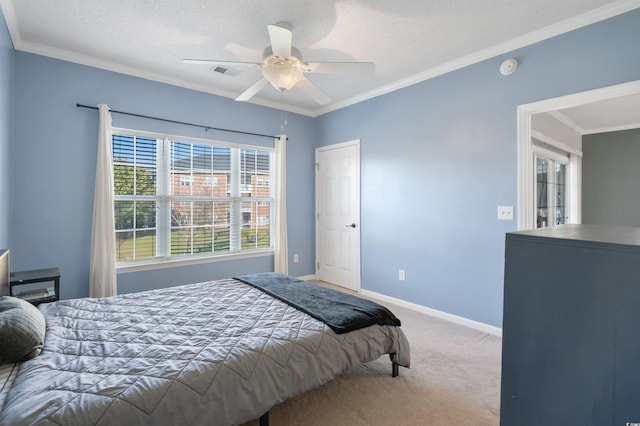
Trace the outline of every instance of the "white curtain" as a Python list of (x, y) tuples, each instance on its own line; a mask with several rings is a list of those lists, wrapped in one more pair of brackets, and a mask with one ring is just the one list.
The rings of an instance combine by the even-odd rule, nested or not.
[(90, 280), (90, 297), (105, 297), (117, 295), (117, 279), (115, 265), (115, 227), (113, 195), (113, 180), (112, 139), (111, 112), (106, 104), (98, 104), (100, 119), (94, 200), (91, 251)]
[(288, 274), (288, 251), (287, 228), (286, 201), (286, 135), (280, 135), (275, 141), (275, 223), (276, 228), (274, 246), (275, 250), (274, 255), (274, 271)]

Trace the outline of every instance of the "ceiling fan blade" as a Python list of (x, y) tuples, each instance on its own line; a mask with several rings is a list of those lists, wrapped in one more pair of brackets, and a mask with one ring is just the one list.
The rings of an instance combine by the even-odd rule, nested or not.
[(371, 62), (310, 62), (305, 65), (303, 72), (338, 74), (371, 74), (375, 72), (375, 64)]
[(278, 57), (282, 59), (287, 59), (291, 57), (292, 33), (290, 29), (284, 28), (277, 25), (268, 25), (268, 28), (272, 51), (273, 55)]
[(213, 65), (218, 65), (227, 66), (234, 67), (232, 66), (243, 67), (261, 67), (262, 63), (249, 62), (231, 61), (207, 60), (203, 59), (183, 59), (182, 63), (190, 64)]
[(250, 99), (257, 93), (265, 87), (269, 82), (266, 78), (263, 77), (257, 81), (242, 93), (234, 100), (239, 101), (246, 101)]
[(317, 102), (322, 105), (328, 104), (332, 99), (317, 86), (309, 80), (303, 77), (296, 85), (310, 96)]

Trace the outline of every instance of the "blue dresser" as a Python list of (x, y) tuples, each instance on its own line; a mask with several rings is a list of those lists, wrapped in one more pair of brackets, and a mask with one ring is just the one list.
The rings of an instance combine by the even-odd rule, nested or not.
[(506, 235), (501, 400), (501, 422), (502, 426), (549, 425), (617, 425), (640, 424), (640, 228), (612, 227), (589, 225), (564, 225), (542, 229), (510, 233)]

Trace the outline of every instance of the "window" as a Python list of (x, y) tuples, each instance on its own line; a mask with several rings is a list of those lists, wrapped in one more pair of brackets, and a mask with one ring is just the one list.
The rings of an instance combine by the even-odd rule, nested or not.
[(537, 155), (536, 158), (536, 180), (535, 184), (536, 188), (536, 228), (565, 224), (568, 218), (568, 212), (566, 208), (567, 202), (567, 163)]
[[(242, 224), (243, 228), (249, 228), (251, 224), (251, 212), (249, 211), (243, 211), (242, 214)], [(243, 205), (243, 207), (247, 208), (246, 205)], [(248, 207), (249, 209), (251, 208), (249, 207)]]
[(272, 151), (200, 140), (171, 140), (114, 128), (113, 140), (115, 225), (117, 261), (127, 261), (157, 259), (179, 256), (232, 254), (248, 250), (271, 249), (273, 224), (263, 217), (269, 218), (273, 202), (272, 188), (268, 186), (252, 186), (252, 182), (268, 179), (271, 173)]
[(181, 177), (180, 180), (180, 185), (183, 186), (193, 186), (193, 178), (191, 177)]
[(205, 176), (203, 181), (203, 185), (206, 187), (213, 187), (217, 185), (218, 185), (218, 178), (215, 176)]

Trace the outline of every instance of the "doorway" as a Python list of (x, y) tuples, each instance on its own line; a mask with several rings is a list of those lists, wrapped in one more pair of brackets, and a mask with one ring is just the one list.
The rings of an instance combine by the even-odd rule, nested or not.
[[(518, 106), (517, 113), (518, 140), (517, 145), (518, 191), (517, 213), (518, 223), (518, 231), (536, 228), (535, 187), (535, 164), (534, 140), (536, 136), (532, 129), (532, 118), (535, 114), (546, 113), (552, 113), (557, 111), (576, 107), (602, 104), (603, 101), (619, 99), (627, 99), (631, 96), (640, 95), (640, 80), (621, 84), (545, 100)], [(568, 209), (580, 210), (580, 194), (581, 188), (573, 188), (576, 201), (568, 205)], [(580, 183), (581, 179), (580, 167), (573, 167), (574, 181)], [(581, 223), (581, 211), (574, 211), (572, 215), (574, 218), (573, 223)], [(580, 157), (576, 155), (575, 159), (580, 162)], [(572, 150), (567, 146), (569, 152)]]
[(320, 280), (359, 292), (361, 287), (360, 260), (360, 140), (354, 140), (316, 149), (316, 277)]

